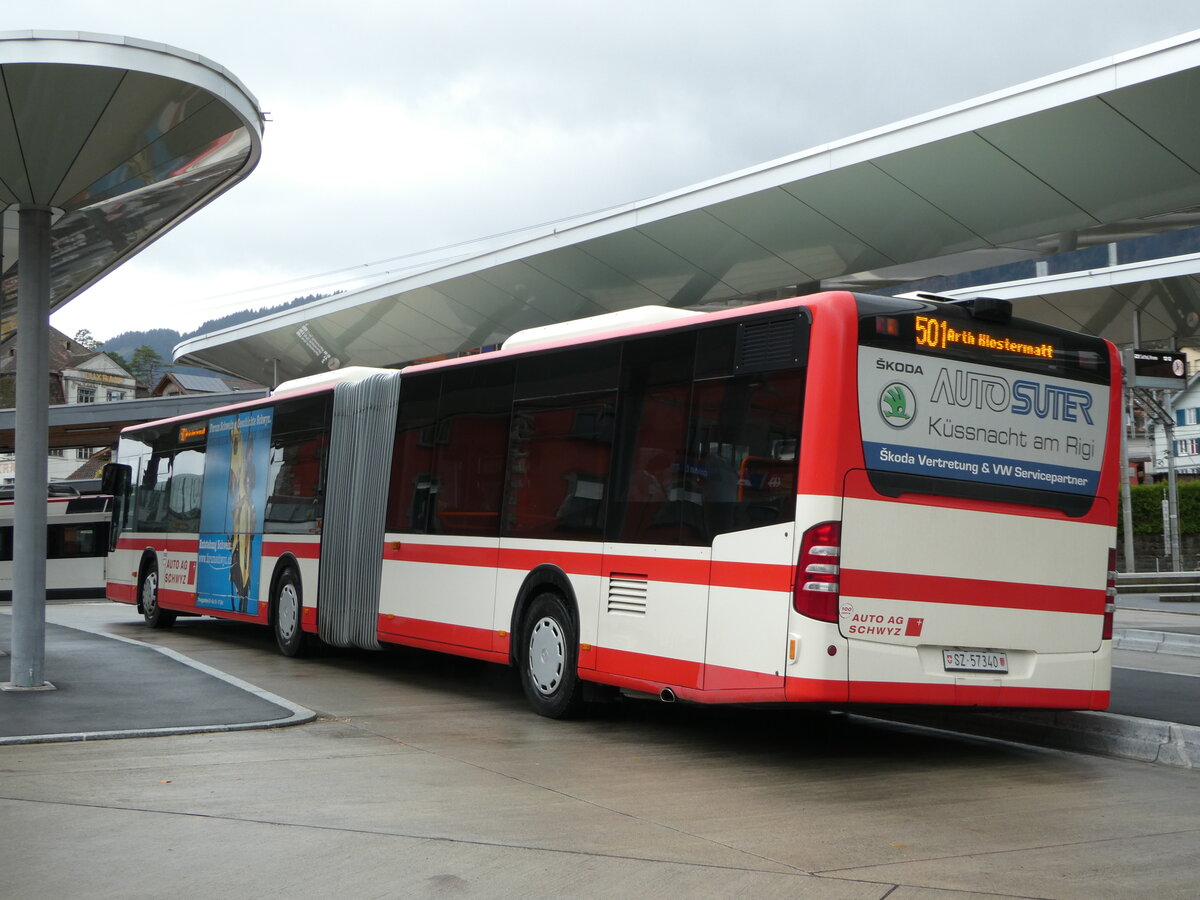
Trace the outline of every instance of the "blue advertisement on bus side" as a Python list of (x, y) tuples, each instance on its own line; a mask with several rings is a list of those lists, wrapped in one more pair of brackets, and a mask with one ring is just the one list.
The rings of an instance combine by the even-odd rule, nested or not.
[(209, 422), (201, 512), (197, 582), (197, 606), (257, 616), (261, 555), (261, 535), (266, 503), (273, 410), (263, 409), (216, 418)]

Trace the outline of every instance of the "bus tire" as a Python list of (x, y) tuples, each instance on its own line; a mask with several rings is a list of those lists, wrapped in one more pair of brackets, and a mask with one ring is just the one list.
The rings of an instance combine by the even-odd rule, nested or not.
[(307, 647), (307, 637), (301, 626), (302, 600), (302, 593), (299, 575), (290, 564), (281, 573), (276, 581), (271, 600), (271, 618), (274, 634), (279, 651), (284, 657), (299, 658), (305, 654)]
[(157, 562), (152, 558), (143, 569), (139, 582), (138, 595), (139, 604), (145, 621), (148, 626), (155, 629), (163, 629), (172, 627), (176, 621), (177, 615), (175, 611), (162, 608), (158, 602), (158, 592), (159, 586)]
[(583, 709), (582, 686), (577, 673), (578, 641), (574, 621), (562, 599), (556, 593), (544, 592), (537, 595), (530, 604), (522, 620), (519, 670), (524, 693), (532, 709), (540, 715), (552, 718), (568, 718), (579, 714)]

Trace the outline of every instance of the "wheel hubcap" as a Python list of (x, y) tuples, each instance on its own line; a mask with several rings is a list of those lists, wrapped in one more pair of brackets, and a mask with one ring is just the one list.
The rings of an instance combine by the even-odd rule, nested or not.
[(566, 655), (562, 629), (556, 621), (548, 617), (544, 617), (534, 624), (531, 634), (529, 649), (529, 671), (534, 684), (543, 695), (550, 695), (555, 691), (561, 682)]
[(280, 591), (277, 612), (277, 618), (280, 635), (286, 640), (291, 638), (297, 628), (299, 615), (299, 599), (293, 584), (284, 584)]
[(153, 613), (156, 607), (157, 578), (156, 573), (149, 573), (146, 577), (143, 583), (142, 602), (144, 610), (148, 613)]

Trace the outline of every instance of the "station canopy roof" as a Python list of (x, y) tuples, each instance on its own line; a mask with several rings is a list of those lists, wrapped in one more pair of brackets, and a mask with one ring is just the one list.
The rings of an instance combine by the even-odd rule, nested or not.
[[(1200, 224), (1200, 32), (1195, 32), (812, 149), (650, 200), (411, 260), (405, 274), (185, 342), (176, 348), (176, 359), (269, 383), (343, 365), (391, 365), (495, 344), (519, 329), (649, 304), (702, 308), (839, 288), (879, 290), (934, 276), (977, 270), (1072, 249)], [(1111, 286), (1095, 285), (1048, 300), (1033, 287), (1010, 293), (1074, 329), (1094, 320), (1094, 306), (1114, 301)], [(1147, 315), (1146, 330), (1178, 333), (1179, 315)], [(1116, 313), (1107, 322), (1129, 329)]]
[(14, 330), (18, 268), (17, 211), (20, 207), (51, 207), (50, 312), (60, 307), (185, 218), (249, 174), (260, 157), (262, 120), (256, 100), (230, 72), (202, 56), (165, 45), (131, 38), (77, 32), (27, 31), (0, 33), (0, 210), (2, 214), (0, 338)]

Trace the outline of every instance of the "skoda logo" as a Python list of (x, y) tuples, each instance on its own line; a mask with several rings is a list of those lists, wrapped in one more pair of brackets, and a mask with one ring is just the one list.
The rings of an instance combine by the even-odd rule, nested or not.
[(890, 426), (897, 428), (904, 428), (911, 423), (916, 414), (916, 396), (909, 386), (901, 382), (892, 382), (882, 389), (879, 399), (879, 410), (882, 418)]

